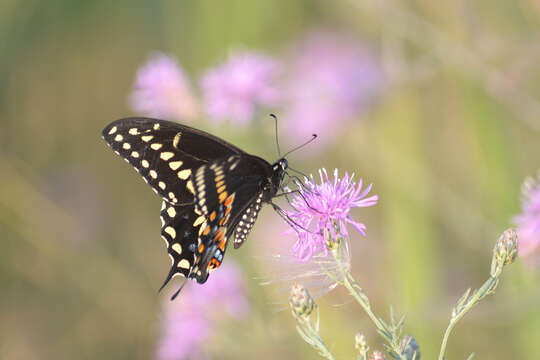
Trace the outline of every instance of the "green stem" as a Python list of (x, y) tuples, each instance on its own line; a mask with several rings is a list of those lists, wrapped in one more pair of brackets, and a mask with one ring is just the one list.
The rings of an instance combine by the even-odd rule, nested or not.
[[(343, 273), (343, 280), (342, 284), (349, 290), (350, 294), (354, 297), (370, 318), (379, 329), (384, 329), (384, 327), (380, 321), (373, 312), (370, 305), (369, 301), (358, 293), (357, 290), (359, 290), (355, 280), (351, 276), (350, 274)], [(355, 283), (351, 283), (351, 279)]]
[(357, 359), (360, 360), (368, 360), (367, 353), (368, 352), (362, 352), (362, 353), (358, 355)]
[(297, 330), (302, 339), (316, 349), (321, 356), (329, 360), (336, 360), (332, 354), (326, 346), (320, 336), (316, 327), (314, 327), (312, 322), (310, 318), (303, 318), (297, 317)]
[(320, 355), (330, 360), (334, 360), (334, 357), (320, 337), (317, 331), (313, 328), (313, 324), (310, 320), (308, 325), (309, 329), (313, 334), (313, 339), (315, 340), (314, 347), (318, 350)]
[(458, 312), (453, 315), (445, 332), (442, 342), (439, 355), (438, 360), (445, 360), (444, 354), (445, 355), (447, 343), (450, 335), (453, 329), (459, 320), (473, 307), (486, 296), (492, 293), (495, 289), (498, 283), (498, 277), (490, 277), (467, 301), (466, 305), (461, 308)]
[(402, 355), (399, 346), (399, 342), (396, 338), (393, 333), (388, 331), (385, 326), (377, 316), (372, 311), (369, 299), (347, 269), (344, 269), (339, 255), (339, 249), (334, 249), (332, 252), (338, 266), (341, 275), (341, 279), (337, 281), (346, 287), (351, 295), (353, 296), (373, 322), (378, 329), (380, 334), (384, 334), (390, 337), (383, 336), (390, 346), (393, 352), (403, 360), (407, 360)]

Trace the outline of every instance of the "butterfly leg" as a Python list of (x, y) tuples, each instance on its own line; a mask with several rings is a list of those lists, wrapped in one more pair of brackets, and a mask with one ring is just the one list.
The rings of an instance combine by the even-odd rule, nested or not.
[(283, 192), (273, 197), (278, 197), (285, 196), (286, 199), (289, 205), (294, 208), (291, 201), (289, 197), (290, 194), (297, 194), (302, 198), (309, 209), (315, 212), (320, 213), (322, 213), (320, 211), (312, 207), (303, 194), (300, 190), (296, 189), (289, 191)]
[(298, 228), (310, 233), (316, 233), (299, 224), (289, 217), (283, 209), (276, 204), (272, 202), (270, 202), (270, 203), (273, 208), (288, 225), (295, 230), (298, 234)]

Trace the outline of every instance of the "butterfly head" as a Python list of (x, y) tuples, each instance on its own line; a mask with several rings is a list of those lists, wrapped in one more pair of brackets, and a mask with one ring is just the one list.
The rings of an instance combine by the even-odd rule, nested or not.
[(272, 197), (279, 189), (283, 181), (286, 171), (288, 167), (288, 163), (286, 159), (282, 158), (272, 165), (272, 168), (273, 172), (271, 181), (272, 193)]

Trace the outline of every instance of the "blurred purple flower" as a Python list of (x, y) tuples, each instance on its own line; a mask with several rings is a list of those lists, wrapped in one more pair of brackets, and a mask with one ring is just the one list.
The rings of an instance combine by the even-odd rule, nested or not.
[(238, 318), (247, 313), (248, 304), (241, 272), (233, 263), (227, 262), (211, 275), (206, 283), (202, 285), (189, 283), (185, 286), (177, 300), (173, 301), (166, 300), (164, 311), (162, 335), (158, 345), (157, 354), (157, 360), (177, 360), (191, 358), (202, 349), (202, 344), (210, 338), (217, 323), (227, 315)]
[(198, 104), (193, 94), (192, 90), (188, 77), (175, 59), (167, 55), (160, 53), (155, 53), (150, 56), (150, 60), (138, 70), (132, 92), (129, 98), (129, 103), (132, 109), (137, 113), (147, 116), (163, 118), (175, 120), (193, 120), (198, 114)]
[(519, 242), (519, 256), (526, 258), (533, 264), (540, 264), (540, 174), (537, 179), (527, 178), (522, 186), (523, 194), (521, 203), (522, 209), (522, 213), (514, 218), (514, 222), (517, 227), (517, 231)]
[(167, 316), (163, 330), (164, 334), (159, 344), (157, 352), (157, 359), (162, 360), (174, 360), (187, 359), (196, 352), (203, 342), (207, 340), (210, 332), (211, 323), (205, 319), (201, 317), (196, 313), (190, 313), (176, 309), (179, 311), (171, 311)]
[(227, 63), (210, 70), (203, 76), (201, 83), (204, 94), (206, 111), (212, 120), (221, 121), (228, 119), (237, 124), (247, 124), (253, 117), (258, 106), (272, 106), (276, 104), (278, 99), (278, 89), (273, 85), (278, 72), (278, 65), (276, 61), (264, 55), (255, 53), (246, 52), (233, 55)]
[(339, 130), (344, 122), (360, 116), (365, 112), (369, 105), (375, 102), (383, 88), (383, 75), (380, 67), (369, 49), (358, 41), (331, 33), (319, 32), (311, 35), (303, 42), (295, 50), (284, 87), (285, 110), (284, 121), (287, 130), (285, 134), (295, 143), (316, 133), (321, 136), (315, 145), (319, 147), (330, 142), (339, 134)]
[(377, 194), (366, 198), (372, 187), (371, 183), (366, 189), (362, 190), (363, 183), (361, 178), (358, 185), (353, 181), (354, 174), (350, 178), (347, 172), (343, 178), (338, 178), (338, 170), (334, 170), (334, 181), (330, 180), (326, 170), (319, 170), (320, 184), (317, 184), (313, 177), (306, 179), (302, 185), (298, 184), (300, 194), (293, 195), (291, 203), (294, 211), (287, 211), (287, 215), (299, 226), (295, 226), (298, 238), (292, 249), (294, 255), (302, 261), (307, 262), (315, 255), (322, 253), (326, 256), (328, 248), (326, 243), (341, 237), (349, 236), (345, 225), (350, 224), (357, 231), (365, 236), (365, 225), (352, 219), (350, 212), (353, 207), (367, 207), (375, 205), (378, 200)]

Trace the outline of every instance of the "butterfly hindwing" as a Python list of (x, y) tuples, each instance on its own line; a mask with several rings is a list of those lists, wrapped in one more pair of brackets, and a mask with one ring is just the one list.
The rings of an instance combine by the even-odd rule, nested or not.
[(193, 227), (197, 230), (196, 250), (194, 256), (194, 260), (190, 273), (186, 276), (195, 278), (200, 283), (204, 283), (210, 272), (218, 268), (221, 264), (228, 244), (228, 240), (231, 236), (249, 207), (253, 202), (253, 211), (260, 209), (262, 198), (261, 186), (264, 176), (252, 174), (254, 168), (264, 165), (259, 158), (248, 156), (232, 156), (200, 166), (197, 170), (193, 178), (195, 189), (195, 203), (192, 210), (197, 216), (193, 223)]
[[(262, 186), (267, 175), (265, 171), (271, 166), (260, 158), (248, 155), (238, 157), (232, 156), (205, 165), (199, 168), (194, 176), (195, 188), (195, 209), (212, 220), (219, 221), (216, 226), (221, 226), (225, 237), (203, 239), (207, 253), (201, 256), (208, 261), (201, 261), (199, 269), (203, 275), (207, 271), (212, 271), (220, 265), (229, 239), (235, 231), (239, 234), (238, 230), (242, 228), (243, 240), (235, 242), (235, 248), (239, 247), (246, 238), (262, 204), (264, 192)], [(218, 248), (214, 247), (219, 244)]]

